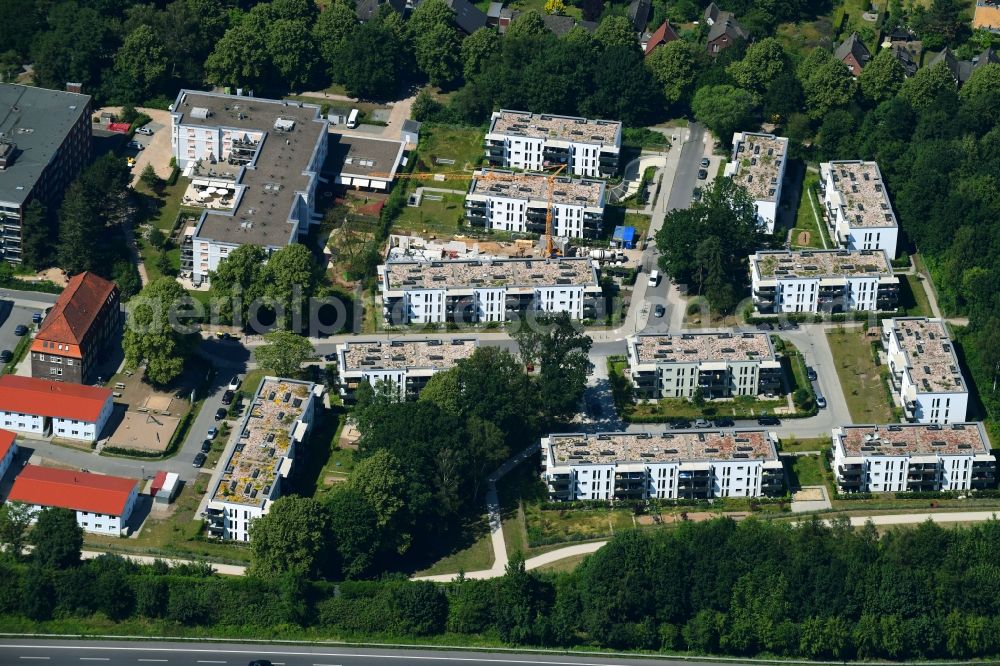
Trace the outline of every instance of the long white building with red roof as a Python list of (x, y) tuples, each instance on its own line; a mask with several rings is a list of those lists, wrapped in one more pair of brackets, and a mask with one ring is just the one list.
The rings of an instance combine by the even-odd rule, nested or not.
[(17, 454), (17, 446), (15, 440), (15, 433), (7, 430), (0, 429), (0, 481), (3, 478)]
[(19, 432), (45, 437), (49, 435), (92, 442), (97, 440), (113, 411), (113, 392), (108, 389), (12, 375), (2, 375), (0, 379), (0, 427)]
[(18, 475), (8, 496), (8, 501), (21, 503), (31, 506), (36, 513), (44, 508), (57, 507), (75, 511), (78, 523), (85, 531), (101, 534), (119, 535), (127, 523), (136, 503), (138, 492), (138, 482), (134, 479), (69, 470), (58, 469), (28, 464)]

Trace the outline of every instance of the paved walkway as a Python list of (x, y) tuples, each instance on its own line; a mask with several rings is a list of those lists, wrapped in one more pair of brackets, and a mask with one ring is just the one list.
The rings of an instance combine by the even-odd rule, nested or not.
[[(187, 564), (209, 564), (215, 572), (223, 575), (242, 576), (246, 574), (247, 567), (243, 566), (191, 560), (158, 557), (114, 551), (110, 551), (111, 554), (116, 554), (131, 561), (142, 564), (152, 564), (156, 561), (166, 562), (172, 566)], [(96, 558), (107, 553), (96, 551), (85, 550), (81, 552), (82, 559), (87, 560)]]

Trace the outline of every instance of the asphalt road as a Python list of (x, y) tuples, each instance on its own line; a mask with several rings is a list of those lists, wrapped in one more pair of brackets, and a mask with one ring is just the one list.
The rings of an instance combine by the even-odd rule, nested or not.
[(32, 317), (33, 313), (39, 311), (37, 308), (21, 305), (3, 298), (0, 302), (0, 350), (8, 350), (12, 353), (22, 337), (15, 335), (16, 326), (22, 324), (33, 330)]
[[(164, 664), (168, 666), (181, 666), (205, 664), (242, 666), (256, 659), (266, 659), (276, 666), (403, 666), (416, 663), (429, 665), (496, 666), (506, 664), (522, 666), (629, 666), (634, 665), (678, 666), (689, 662), (664, 659), (635, 659), (598, 655), (586, 656), (528, 653), (488, 653), (465, 651), (366, 649), (337, 646), (312, 646), (254, 645), (215, 643), (148, 643), (97, 641), (45, 641), (10, 639), (0, 646), (0, 662), (7, 665), (37, 663), (49, 666), (77, 666), (93, 664), (104, 666), (136, 666), (144, 664)], [(722, 666), (706, 660), (700, 663), (710, 666)]]

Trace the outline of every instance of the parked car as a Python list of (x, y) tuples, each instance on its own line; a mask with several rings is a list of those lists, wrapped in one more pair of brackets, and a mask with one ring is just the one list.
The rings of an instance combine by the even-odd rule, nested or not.
[(193, 467), (198, 468), (202, 467), (207, 457), (204, 453), (199, 453), (195, 457), (193, 461)]
[(702, 196), (702, 187), (695, 187), (692, 193), (692, 202), (697, 202), (701, 200)]
[(670, 423), (670, 427), (673, 429), (690, 429), (692, 426), (690, 421), (684, 420), (677, 420)]
[(708, 428), (712, 426), (711, 422), (705, 419), (697, 419), (694, 423), (694, 428)]
[(34, 324), (38, 324), (42, 323), (43, 319), (43, 314), (40, 312), (35, 312), (32, 316), (32, 320)]
[(704, 169), (699, 169), (697, 176), (698, 180), (706, 180), (708, 177), (708, 171)]
[(128, 142), (127, 146), (132, 149), (140, 151), (144, 150), (145, 146), (139, 142), (134, 140)]
[(208, 430), (206, 436), (207, 439), (212, 440), (217, 436), (218, 432), (218, 428), (214, 426)]
[(701, 162), (700, 163), (701, 167), (706, 168), (710, 167), (710, 159), (708, 158), (702, 158)]
[(331, 353), (323, 355), (323, 360), (330, 362), (337, 361), (337, 354), (335, 353)]
[(798, 323), (793, 321), (784, 321), (779, 323), (779, 330), (797, 330), (799, 327)]
[(809, 381), (815, 381), (818, 379), (818, 375), (814, 368), (807, 366), (806, 370), (806, 374)]
[(225, 408), (219, 408), (216, 412), (214, 418), (216, 421), (220, 421), (226, 417), (229, 411)]
[(136, 164), (136, 160), (132, 157), (128, 157), (127, 160), (127, 165), (129, 169), (134, 168)]
[(28, 331), (28, 326), (20, 324), (15, 327), (15, 335), (20, 336), (24, 336)]
[(221, 401), (222, 405), (227, 406), (232, 403), (236, 393), (232, 390), (226, 390), (223, 395)]
[(756, 329), (762, 331), (769, 331), (773, 330), (773, 325), (767, 322), (757, 323)]
[(823, 409), (827, 407), (827, 402), (824, 396), (817, 394), (816, 399), (816, 404), (818, 408)]
[(148, 136), (153, 136), (153, 130), (147, 127), (140, 127), (135, 130), (136, 133)]
[(249, 662), (248, 666), (273, 666), (271, 661), (267, 660), (254, 660)]
[(780, 419), (774, 416), (762, 416), (757, 419), (758, 424), (762, 426), (777, 426), (781, 424)]
[(7, 363), (12, 359), (13, 355), (10, 350), (5, 349), (0, 352), (0, 362)]
[(654, 316), (658, 318), (662, 318), (665, 313), (665, 307), (661, 304), (657, 304), (654, 309)]
[(234, 375), (230, 381), (228, 385), (228, 390), (234, 391), (239, 388), (242, 380), (239, 375)]
[(212, 447), (212, 440), (206, 439), (203, 443), (201, 447), (201, 452), (206, 454), (210, 452)]
[(732, 418), (726, 417), (715, 419), (714, 423), (715, 427), (723, 428), (724, 427), (731, 427), (735, 426), (735, 422)]

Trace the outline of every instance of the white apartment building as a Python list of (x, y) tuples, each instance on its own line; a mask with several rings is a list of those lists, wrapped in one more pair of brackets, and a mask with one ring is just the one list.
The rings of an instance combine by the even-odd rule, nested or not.
[(476, 172), (465, 200), (466, 217), (472, 225), (490, 229), (510, 232), (544, 234), (549, 201), (551, 201), (553, 235), (561, 237), (594, 239), (602, 236), (605, 201), (605, 182), (588, 179), (555, 178), (551, 184), (546, 176), (539, 174), (519, 174), (513, 172), (487, 169)]
[(631, 378), (637, 398), (655, 400), (666, 397), (691, 398), (699, 388), (707, 399), (781, 392), (782, 374), (780, 361), (776, 357), (769, 334), (761, 332), (741, 332), (726, 331), (639, 335), (627, 337), (627, 353)]
[(337, 346), (337, 355), (340, 383), (339, 392), (346, 402), (353, 402), (356, 391), (361, 382), (367, 381), (373, 387), (379, 382), (393, 382), (400, 400), (416, 399), (430, 377), (438, 372), (454, 367), (457, 362), (472, 355), (478, 344), (475, 339), (428, 339), (416, 341), (347, 341)]
[(746, 188), (754, 199), (760, 226), (769, 234), (773, 234), (781, 197), (782, 185), (787, 161), (788, 139), (770, 134), (750, 132), (736, 132), (733, 137), (733, 150), (731, 159), (724, 169), (724, 175)]
[(132, 479), (72, 470), (58, 469), (28, 464), (18, 474), (8, 496), (8, 501), (29, 505), (34, 515), (46, 507), (66, 508), (75, 512), (77, 522), (84, 531), (103, 535), (120, 536), (127, 526), (138, 496), (138, 482)]
[(0, 429), (0, 479), (2, 479), (18, 454), (18, 450), (15, 433), (7, 430)]
[(674, 431), (657, 434), (642, 433), (554, 434), (541, 440), (543, 464), (542, 478), (552, 500), (677, 499), (705, 499), (727, 497), (756, 497), (764, 495), (779, 495), (784, 492), (785, 480), (783, 466), (777, 455), (775, 434), (760, 430), (736, 430), (727, 431)]
[(995, 487), (996, 457), (992, 454), (988, 437), (981, 423), (956, 423), (947, 425), (935, 424), (908, 424), (844, 426), (833, 430), (833, 468), (838, 487), (843, 492), (888, 492), (974, 490)]
[(892, 385), (909, 421), (921, 423), (960, 423), (966, 421), (969, 395), (968, 386), (961, 372), (953, 344), (943, 320), (920, 317), (907, 317), (882, 320), (882, 339), (891, 375)]
[(232, 209), (226, 210), (205, 210), (197, 223), (193, 240), (192, 278), (196, 284), (206, 280), (208, 276), (231, 251), (244, 244), (258, 245), (272, 251), (296, 242), (318, 219), (315, 209), (318, 176), (326, 159), (328, 142), (328, 122), (320, 116), (320, 106), (294, 102), (181, 89), (173, 105), (171, 115), (171, 136), (173, 155), (182, 170), (197, 164), (212, 177), (212, 182), (225, 181), (234, 192)]
[(845, 160), (821, 163), (820, 170), (824, 207), (824, 213), (831, 236), (843, 247), (849, 250), (885, 250), (891, 260), (895, 257), (898, 238), (898, 224), (878, 164), (859, 160)]
[(283, 492), (283, 483), (290, 473), (296, 456), (296, 449), (308, 435), (314, 420), (316, 401), (322, 397), (322, 386), (308, 382), (268, 376), (264, 378), (230, 442), (224, 470), (211, 493), (205, 513), (209, 535), (223, 539), (247, 542), (252, 521), (268, 513), (271, 505)]
[(899, 284), (899, 278), (894, 276), (888, 255), (884, 250), (815, 250), (811, 251), (760, 251), (749, 257), (753, 302), (760, 314), (868, 311), (893, 311), (897, 309)]
[(621, 141), (622, 124), (618, 121), (590, 120), (584, 118), (506, 110), (492, 113), (490, 127), (484, 139), (486, 157), (490, 166), (535, 171), (565, 165), (564, 173), (576, 176), (608, 178), (617, 172)]
[(378, 267), (379, 281), (385, 321), (391, 325), (446, 323), (501, 322), (535, 313), (566, 313), (578, 320), (596, 318), (601, 292), (595, 262), (586, 257), (552, 259), (510, 258), (486, 260), (468, 259), (425, 262), (415, 261), (393, 261)]
[(92, 442), (98, 439), (113, 412), (113, 393), (109, 389), (14, 375), (2, 375), (0, 379), (0, 427), (41, 437), (53, 436)]

